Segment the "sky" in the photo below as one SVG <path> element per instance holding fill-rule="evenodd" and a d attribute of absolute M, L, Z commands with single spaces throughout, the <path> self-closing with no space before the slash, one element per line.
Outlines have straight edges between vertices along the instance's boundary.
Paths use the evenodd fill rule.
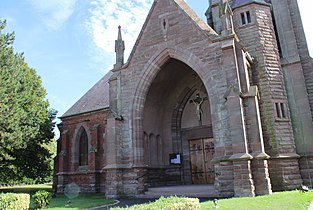
<path fill-rule="evenodd" d="M 108 71 L 112 69 L 115 62 L 114 42 L 117 37 L 117 28 L 121 24 L 123 37 L 126 46 L 125 55 L 126 60 L 141 29 L 150 8 L 154 0 L 0 0 L 0 19 L 7 19 L 7 26 L 5 32 L 15 32 L 15 42 L 14 47 L 16 52 L 24 52 L 26 60 L 30 67 L 34 68 L 43 81 L 43 85 L 47 91 L 47 98 L 50 102 L 50 106 L 58 111 L 58 117 L 63 114 Z M 311 57 L 313 53 L 313 25 L 311 24 L 313 0 L 298 0 Z M 188 0 L 187 2 L 201 18 L 205 19 L 204 14 L 208 6 L 208 0 Z"/>

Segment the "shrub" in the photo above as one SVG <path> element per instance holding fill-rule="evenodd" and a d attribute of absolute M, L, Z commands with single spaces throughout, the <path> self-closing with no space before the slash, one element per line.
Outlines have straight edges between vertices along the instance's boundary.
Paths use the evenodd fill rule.
<path fill-rule="evenodd" d="M 0 194 L 0 210 L 17 210 L 15 209 L 24 210 L 28 210 L 29 208 L 30 198 L 29 194 L 19 194 L 7 193 L 5 194 Z"/>
<path fill-rule="evenodd" d="M 167 210 L 199 210 L 200 206 L 199 199 L 195 198 L 190 198 L 171 196 L 173 197 L 168 197 L 166 198 L 162 197 L 156 201 L 151 203 L 145 204 L 136 205 L 126 208 L 113 208 L 111 209 L 118 210 L 126 209 L 133 210 L 160 210 L 158 209 Z"/>
<path fill-rule="evenodd" d="M 41 209 L 45 208 L 49 205 L 51 198 L 51 197 L 50 193 L 44 190 L 40 190 L 36 192 L 32 197 L 33 197 L 35 209 Z"/>

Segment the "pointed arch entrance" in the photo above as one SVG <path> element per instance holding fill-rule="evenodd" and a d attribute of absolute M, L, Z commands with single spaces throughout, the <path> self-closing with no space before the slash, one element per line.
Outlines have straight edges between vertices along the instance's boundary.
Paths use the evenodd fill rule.
<path fill-rule="evenodd" d="M 196 72 L 190 67 L 184 63 L 174 58 L 169 58 L 161 67 L 158 73 L 152 82 L 147 93 L 143 109 L 142 125 L 143 131 L 143 147 L 144 163 L 147 167 L 148 181 L 149 186 L 155 186 L 179 184 L 214 184 L 214 168 L 210 161 L 213 157 L 214 149 L 211 114 L 209 97 L 202 81 Z"/>

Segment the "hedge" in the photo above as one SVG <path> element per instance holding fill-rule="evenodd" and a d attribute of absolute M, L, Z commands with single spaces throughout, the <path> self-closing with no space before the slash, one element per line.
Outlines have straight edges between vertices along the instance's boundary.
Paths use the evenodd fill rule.
<path fill-rule="evenodd" d="M 28 194 L 21 194 L 8 193 L 4 194 L 0 194 L 0 210 L 17 210 L 15 209 L 23 210 L 27 210 L 29 209 L 30 199 L 30 195 Z"/>
<path fill-rule="evenodd" d="M 200 208 L 200 203 L 198 198 L 190 198 L 171 196 L 173 197 L 161 197 L 156 201 L 151 203 L 136 205 L 130 207 L 124 208 L 110 208 L 113 210 L 120 210 L 124 209 L 133 210 L 199 210 Z"/>
<path fill-rule="evenodd" d="M 42 209 L 46 208 L 49 204 L 51 200 L 51 196 L 49 192 L 44 190 L 40 190 L 38 191 L 32 196 L 34 203 L 36 209 Z"/>

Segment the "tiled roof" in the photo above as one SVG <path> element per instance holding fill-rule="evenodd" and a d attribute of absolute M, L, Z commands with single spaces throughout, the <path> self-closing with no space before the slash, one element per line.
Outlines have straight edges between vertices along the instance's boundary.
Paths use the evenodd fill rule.
<path fill-rule="evenodd" d="M 233 0 L 232 7 L 233 9 L 238 7 L 243 6 L 250 3 L 255 3 L 268 4 L 263 0 Z"/>
<path fill-rule="evenodd" d="M 108 81 L 113 73 L 110 71 L 102 78 L 84 95 L 67 111 L 65 112 L 61 118 L 72 116 L 97 110 L 107 108 L 109 107 L 109 85 Z"/>

